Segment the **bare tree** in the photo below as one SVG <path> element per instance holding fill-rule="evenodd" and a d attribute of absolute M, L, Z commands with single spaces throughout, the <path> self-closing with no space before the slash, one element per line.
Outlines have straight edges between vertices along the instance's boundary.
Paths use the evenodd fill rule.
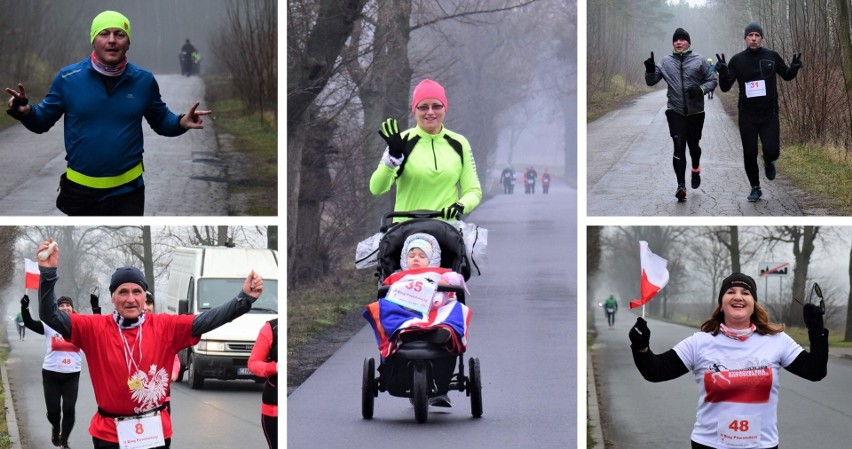
<path fill-rule="evenodd" d="M 792 292 L 792 296 L 788 302 L 790 306 L 783 316 L 784 321 L 790 323 L 799 321 L 802 314 L 802 305 L 792 298 L 806 298 L 806 285 L 811 256 L 815 248 L 815 241 L 820 230 L 820 226 L 787 226 L 768 229 L 768 234 L 763 238 L 771 243 L 781 242 L 791 244 L 795 262 Z"/>

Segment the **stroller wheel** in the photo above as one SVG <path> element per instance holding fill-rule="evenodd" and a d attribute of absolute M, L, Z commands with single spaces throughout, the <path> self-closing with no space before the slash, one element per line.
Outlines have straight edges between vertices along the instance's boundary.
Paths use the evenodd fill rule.
<path fill-rule="evenodd" d="M 473 417 L 481 417 L 483 412 L 481 389 L 481 385 L 480 364 L 478 358 L 472 357 L 469 360 L 469 375 L 466 388 L 471 401 L 471 413 Z"/>
<path fill-rule="evenodd" d="M 412 399 L 415 415 L 415 420 L 419 423 L 425 423 L 428 416 L 428 393 L 429 389 L 427 371 L 425 366 L 421 365 L 417 365 L 413 367 L 411 389 Z"/>
<path fill-rule="evenodd" d="M 375 370 L 375 362 L 373 358 L 365 358 L 363 365 L 362 376 L 362 417 L 365 419 L 370 419 L 373 417 L 374 407 L 374 399 L 378 394 L 376 383 L 374 376 Z"/>

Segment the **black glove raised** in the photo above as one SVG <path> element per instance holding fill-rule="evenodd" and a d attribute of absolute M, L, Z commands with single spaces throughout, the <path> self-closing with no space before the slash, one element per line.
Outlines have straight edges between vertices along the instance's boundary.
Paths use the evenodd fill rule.
<path fill-rule="evenodd" d="M 9 115 L 19 121 L 24 115 L 19 111 L 19 108 L 28 105 L 28 98 L 21 96 L 17 96 L 12 99 L 12 107 L 5 112 Z"/>
<path fill-rule="evenodd" d="M 794 54 L 790 66 L 791 69 L 801 69 L 803 65 L 800 58 L 801 57 L 801 53 L 796 53 L 798 54 Z"/>
<path fill-rule="evenodd" d="M 728 68 L 727 64 L 725 60 L 725 54 L 723 53 L 721 54 L 716 54 L 716 60 L 717 58 L 716 67 L 717 71 L 721 77 L 726 77 L 728 73 Z"/>
<path fill-rule="evenodd" d="M 29 295 L 24 294 L 20 301 L 20 302 L 22 309 L 27 309 L 29 305 L 30 300 L 28 296 Z"/>
<path fill-rule="evenodd" d="M 814 334 L 822 334 L 824 327 L 824 317 L 823 319 L 824 312 L 820 307 L 814 304 L 808 303 L 803 306 L 803 318 L 809 333 Z"/>
<path fill-rule="evenodd" d="M 98 308 L 99 306 L 99 297 L 97 294 L 97 289 L 90 294 L 90 304 L 93 310 Z"/>
<path fill-rule="evenodd" d="M 406 139 L 403 139 L 399 131 L 397 119 L 388 118 L 382 125 L 379 135 L 386 141 L 390 156 L 396 159 L 402 157 L 405 146 Z"/>
<path fill-rule="evenodd" d="M 654 73 L 655 71 L 655 65 L 654 56 L 653 52 L 651 52 L 651 56 L 650 58 L 645 60 L 644 63 L 646 70 L 647 73 Z"/>
<path fill-rule="evenodd" d="M 631 343 L 631 348 L 635 351 L 640 351 L 649 348 L 650 334 L 650 330 L 645 319 L 638 317 L 635 325 L 629 330 L 629 336 Z"/>
<path fill-rule="evenodd" d="M 458 202 L 442 209 L 442 217 L 445 219 L 455 219 L 458 215 L 463 213 L 464 209 L 464 205 Z"/>

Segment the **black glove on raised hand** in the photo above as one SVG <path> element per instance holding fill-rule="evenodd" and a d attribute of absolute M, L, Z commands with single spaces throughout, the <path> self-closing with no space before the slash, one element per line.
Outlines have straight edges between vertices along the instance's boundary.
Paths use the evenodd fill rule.
<path fill-rule="evenodd" d="M 688 88 L 686 94 L 687 92 L 687 97 L 692 98 L 694 98 L 699 97 L 704 95 L 704 93 L 703 89 L 699 86 L 693 86 L 689 88 Z"/>
<path fill-rule="evenodd" d="M 22 309 L 27 309 L 29 305 L 30 300 L 28 296 L 29 295 L 24 294 L 20 301 L 20 302 Z"/>
<path fill-rule="evenodd" d="M 725 60 L 725 54 L 723 53 L 721 54 L 716 54 L 716 60 L 717 58 L 716 67 L 717 71 L 721 77 L 726 77 L 728 73 L 728 68 L 727 64 Z"/>
<path fill-rule="evenodd" d="M 818 305 L 808 303 L 803 306 L 803 316 L 805 324 L 808 330 L 809 334 L 817 334 L 821 335 L 824 329 L 824 320 L 823 318 L 824 312 Z"/>
<path fill-rule="evenodd" d="M 629 336 L 631 343 L 631 348 L 635 351 L 640 351 L 649 348 L 650 334 L 650 330 L 645 319 L 638 317 L 635 325 L 629 330 Z"/>
<path fill-rule="evenodd" d="M 458 215 L 463 213 L 464 205 L 458 202 L 443 209 L 442 210 L 442 217 L 445 219 L 455 219 Z"/>
<path fill-rule="evenodd" d="M 396 159 L 402 157 L 405 146 L 405 141 L 400 134 L 397 120 L 390 118 L 388 118 L 382 125 L 379 135 L 386 141 L 390 156 Z"/>
<path fill-rule="evenodd" d="M 791 69 L 797 69 L 795 70 L 801 69 L 803 65 L 800 58 L 801 57 L 801 53 L 796 53 L 798 54 L 794 54 L 790 66 Z"/>
<path fill-rule="evenodd" d="M 99 306 L 99 296 L 97 295 L 93 292 L 90 296 L 90 304 L 93 310 L 98 308 Z"/>
<path fill-rule="evenodd" d="M 28 97 L 15 97 L 12 101 L 12 107 L 5 112 L 12 117 L 17 120 L 21 120 L 23 114 L 19 110 L 19 108 L 28 105 Z"/>
<path fill-rule="evenodd" d="M 646 70 L 647 73 L 654 73 L 656 65 L 655 67 L 654 55 L 652 51 L 651 53 L 651 57 L 645 60 L 644 63 Z"/>

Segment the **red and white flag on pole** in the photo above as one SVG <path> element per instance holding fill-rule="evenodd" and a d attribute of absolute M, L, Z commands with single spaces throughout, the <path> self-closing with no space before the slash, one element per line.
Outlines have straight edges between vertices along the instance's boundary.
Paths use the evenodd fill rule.
<path fill-rule="evenodd" d="M 24 258 L 25 266 L 25 289 L 31 289 L 38 290 L 39 286 L 40 275 L 40 271 L 37 263 L 29 259 Z"/>
<path fill-rule="evenodd" d="M 640 241 L 641 284 L 641 297 L 630 302 L 629 307 L 631 309 L 641 306 L 650 301 L 667 283 L 669 279 L 669 274 L 667 268 L 667 261 L 651 252 L 646 241 Z"/>

